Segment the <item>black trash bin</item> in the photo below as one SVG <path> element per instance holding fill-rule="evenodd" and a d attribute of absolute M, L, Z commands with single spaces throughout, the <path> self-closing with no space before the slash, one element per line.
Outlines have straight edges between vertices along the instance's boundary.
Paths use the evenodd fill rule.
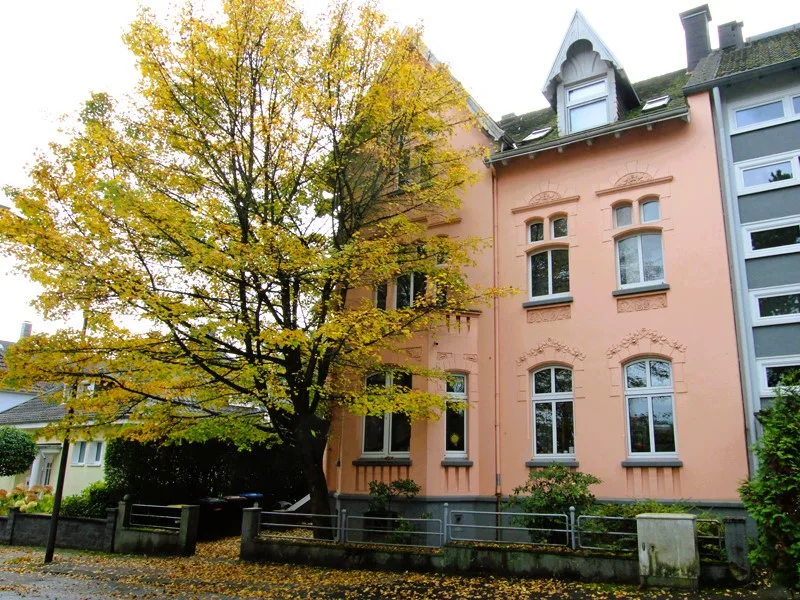
<path fill-rule="evenodd" d="M 243 496 L 235 495 L 231 496 L 225 496 L 224 499 L 227 504 L 225 518 L 225 534 L 229 536 L 241 535 L 242 517 L 242 513 L 243 509 L 252 506 L 252 501 Z"/>
<path fill-rule="evenodd" d="M 223 498 L 207 497 L 199 499 L 197 503 L 200 507 L 200 512 L 198 528 L 198 539 L 204 541 L 218 540 L 225 536 L 226 529 L 227 507 L 227 503 Z"/>

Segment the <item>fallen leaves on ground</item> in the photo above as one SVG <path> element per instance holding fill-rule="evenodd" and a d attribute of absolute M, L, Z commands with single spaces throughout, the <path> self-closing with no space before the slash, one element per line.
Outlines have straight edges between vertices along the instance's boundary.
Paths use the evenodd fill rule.
<path fill-rule="evenodd" d="M 159 597 L 242 599 L 396 599 L 459 599 L 472 600 L 541 598 L 545 599 L 596 600 L 634 599 L 651 600 L 677 598 L 685 600 L 739 598 L 759 598 L 759 589 L 706 589 L 698 593 L 657 590 L 643 590 L 635 586 L 581 583 L 554 579 L 527 579 L 485 576 L 468 577 L 442 574 L 329 569 L 300 565 L 244 562 L 238 560 L 239 538 L 229 538 L 218 541 L 198 544 L 197 553 L 191 557 L 156 557 L 58 551 L 53 564 L 42 565 L 42 550 L 0 547 L 0 580 L 3 570 L 34 573 L 43 572 L 69 577 L 111 582 L 116 586 L 129 584 L 157 588 Z M 129 593 L 112 592 L 106 597 L 129 598 Z"/>

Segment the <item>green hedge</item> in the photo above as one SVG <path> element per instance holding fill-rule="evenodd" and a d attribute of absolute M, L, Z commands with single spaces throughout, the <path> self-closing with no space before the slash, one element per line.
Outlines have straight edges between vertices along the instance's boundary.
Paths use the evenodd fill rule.
<path fill-rule="evenodd" d="M 759 418 L 763 427 L 763 434 L 755 450 L 759 463 L 759 468 L 753 480 L 742 485 L 740 491 L 743 502 L 758 526 L 758 538 L 750 559 L 757 565 L 772 569 L 776 580 L 790 588 L 800 591 L 800 372 L 795 372 L 784 379 L 770 408 L 761 411 Z"/>
<path fill-rule="evenodd" d="M 95 518 L 102 519 L 106 518 L 106 508 L 113 507 L 118 499 L 108 487 L 104 481 L 99 481 L 90 485 L 78 494 L 64 497 L 62 501 L 60 516 L 73 517 Z"/>
<path fill-rule="evenodd" d="M 307 493 L 300 465 L 295 452 L 287 446 L 279 445 L 271 447 L 257 446 L 248 451 L 239 451 L 234 445 L 216 441 L 165 445 L 137 442 L 118 439 L 109 441 L 105 457 L 105 478 L 110 490 L 117 496 L 130 494 L 134 501 L 158 504 L 189 503 L 204 497 L 230 495 L 248 492 L 264 493 L 263 507 L 270 507 L 280 500 L 294 501 Z"/>

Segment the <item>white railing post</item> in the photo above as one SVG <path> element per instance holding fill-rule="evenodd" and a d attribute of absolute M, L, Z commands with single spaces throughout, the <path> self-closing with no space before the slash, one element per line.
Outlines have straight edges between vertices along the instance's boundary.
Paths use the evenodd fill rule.
<path fill-rule="evenodd" d="M 576 522 L 575 518 L 576 510 L 574 506 L 570 506 L 569 510 L 570 516 L 570 523 L 571 543 L 571 547 L 574 551 L 576 548 Z"/>
<path fill-rule="evenodd" d="M 443 527 L 442 544 L 443 546 L 447 544 L 449 540 L 449 503 L 445 502 L 443 508 L 444 512 L 443 513 Z"/>

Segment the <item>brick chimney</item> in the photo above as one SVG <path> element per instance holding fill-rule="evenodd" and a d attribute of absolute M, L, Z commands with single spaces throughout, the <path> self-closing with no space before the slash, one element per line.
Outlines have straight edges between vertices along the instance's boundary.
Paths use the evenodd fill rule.
<path fill-rule="evenodd" d="M 683 12 L 679 14 L 685 33 L 685 37 L 687 56 L 687 71 L 693 71 L 699 61 L 710 53 L 710 41 L 708 29 L 708 24 L 712 19 L 708 5 L 706 4 Z"/>
<path fill-rule="evenodd" d="M 32 323 L 29 321 L 23 321 L 20 332 L 20 339 L 28 337 L 32 334 Z"/>
<path fill-rule="evenodd" d="M 731 47 L 741 48 L 743 45 L 743 23 L 741 22 L 734 21 L 718 26 L 719 45 L 720 49 L 733 48 Z"/>

